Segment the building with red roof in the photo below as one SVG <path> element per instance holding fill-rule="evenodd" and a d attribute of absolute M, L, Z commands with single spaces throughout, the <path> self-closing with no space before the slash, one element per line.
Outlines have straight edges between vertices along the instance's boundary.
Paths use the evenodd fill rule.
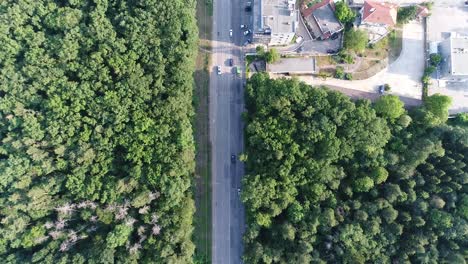
<path fill-rule="evenodd" d="M 371 1 L 366 0 L 363 6 L 360 11 L 361 20 L 359 27 L 365 30 L 369 33 L 369 42 L 374 43 L 378 41 L 384 37 L 393 29 L 397 22 L 397 17 L 398 5 L 390 3 L 383 2 Z"/>
<path fill-rule="evenodd" d="M 330 38 L 334 34 L 338 33 L 344 29 L 343 25 L 339 22 L 334 13 L 335 9 L 334 0 L 323 0 L 310 7 L 301 10 L 302 16 L 309 31 L 312 35 L 314 39 L 319 39 L 324 40 Z"/>

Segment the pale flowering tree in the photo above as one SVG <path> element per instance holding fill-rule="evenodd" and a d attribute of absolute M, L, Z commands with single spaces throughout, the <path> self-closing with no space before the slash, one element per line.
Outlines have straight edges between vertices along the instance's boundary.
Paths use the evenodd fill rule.
<path fill-rule="evenodd" d="M 157 214 L 153 214 L 151 217 L 151 223 L 154 224 L 158 222 L 159 216 Z"/>
<path fill-rule="evenodd" d="M 66 225 L 66 221 L 63 219 L 59 219 L 59 220 L 55 222 L 55 229 L 60 230 L 64 229 L 64 228 Z"/>
<path fill-rule="evenodd" d="M 46 241 L 49 237 L 50 236 L 43 236 L 36 238 L 34 242 L 37 244 L 40 244 Z"/>
<path fill-rule="evenodd" d="M 53 240 L 57 240 L 62 234 L 62 232 L 60 231 L 51 231 L 50 233 L 49 231 L 49 235 Z"/>
<path fill-rule="evenodd" d="M 150 207 L 149 206 L 145 206 L 141 208 L 140 208 L 138 212 L 141 214 L 147 214 L 149 211 Z"/>
<path fill-rule="evenodd" d="M 122 208 L 122 206 L 120 207 L 119 207 L 118 211 L 115 216 L 115 217 L 117 220 L 121 220 L 123 219 L 127 216 L 128 212 L 128 208 L 123 206 Z"/>
<path fill-rule="evenodd" d="M 135 243 L 134 245 L 129 248 L 129 252 L 130 254 L 134 254 L 138 252 L 139 249 L 141 249 L 141 244 L 139 243 Z"/>
<path fill-rule="evenodd" d="M 75 206 L 74 204 L 67 203 L 63 205 L 55 208 L 56 211 L 65 215 L 67 215 L 71 214 L 74 210 Z"/>
<path fill-rule="evenodd" d="M 60 246 L 60 249 L 58 249 L 62 252 L 68 251 L 70 247 L 70 244 L 68 240 L 66 240 L 62 242 Z"/>
<path fill-rule="evenodd" d="M 142 225 L 143 226 L 138 227 L 137 231 L 138 235 L 142 236 L 145 232 L 146 231 L 146 227 Z"/>
<path fill-rule="evenodd" d="M 138 220 L 133 219 L 135 218 L 130 217 L 125 220 L 125 225 L 129 226 L 133 226 L 133 224 Z"/>
<path fill-rule="evenodd" d="M 158 192 L 150 192 L 148 195 L 148 197 L 150 202 L 160 197 L 160 193 Z"/>
<path fill-rule="evenodd" d="M 157 235 L 160 234 L 161 228 L 159 225 L 155 224 L 152 229 L 152 233 L 153 235 Z"/>
<path fill-rule="evenodd" d="M 98 218 L 98 217 L 94 215 L 90 217 L 90 222 L 94 222 L 93 223 L 97 222 Z"/>
<path fill-rule="evenodd" d="M 50 228 L 54 227 L 54 223 L 53 223 L 49 221 L 47 221 L 44 225 L 45 228 L 48 229 L 52 229 Z"/>

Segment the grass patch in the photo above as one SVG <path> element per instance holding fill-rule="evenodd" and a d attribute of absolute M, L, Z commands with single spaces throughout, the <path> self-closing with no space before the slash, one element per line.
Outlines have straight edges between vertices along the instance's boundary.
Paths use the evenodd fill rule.
<path fill-rule="evenodd" d="M 336 63 L 332 58 L 332 56 L 316 56 L 315 59 L 318 67 L 322 67 L 331 65 L 335 65 Z"/>
<path fill-rule="evenodd" d="M 211 150 L 209 138 L 209 87 L 210 77 L 209 70 L 211 63 L 211 58 L 210 54 L 211 48 L 210 44 L 212 28 L 213 0 L 197 0 L 197 22 L 199 30 L 199 51 L 196 62 L 196 69 L 194 75 L 195 84 L 193 97 L 195 110 L 194 129 L 194 134 L 196 149 L 196 164 L 193 191 L 195 199 L 196 209 L 194 220 L 194 227 L 193 240 L 196 246 L 195 256 L 193 262 L 199 264 L 204 264 L 211 263 L 212 228 L 211 209 Z"/>
<path fill-rule="evenodd" d="M 391 33 L 390 34 L 388 38 L 389 40 L 389 59 L 390 63 L 396 60 L 400 55 L 402 48 L 402 34 L 403 32 L 401 28 L 397 28 Z"/>

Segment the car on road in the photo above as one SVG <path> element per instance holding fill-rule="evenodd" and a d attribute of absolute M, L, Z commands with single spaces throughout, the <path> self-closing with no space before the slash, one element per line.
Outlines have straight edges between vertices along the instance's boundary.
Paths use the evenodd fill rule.
<path fill-rule="evenodd" d="M 247 28 L 247 26 L 242 24 L 241 26 L 240 24 L 240 28 L 243 29 Z"/>
<path fill-rule="evenodd" d="M 233 37 L 233 31 L 234 30 L 230 29 L 229 34 L 230 37 Z"/>
<path fill-rule="evenodd" d="M 468 1 L 466 1 L 464 2 L 465 6 L 468 6 Z"/>
<path fill-rule="evenodd" d="M 229 59 L 228 60 L 228 65 L 232 67 L 233 65 L 233 59 L 231 58 Z"/>
<path fill-rule="evenodd" d="M 221 67 L 220 66 L 216 66 L 217 75 L 221 75 Z"/>
<path fill-rule="evenodd" d="M 338 38 L 339 36 L 339 34 L 338 33 L 334 33 L 336 34 L 331 35 L 331 39 L 334 40 Z"/>
<path fill-rule="evenodd" d="M 327 49 L 327 51 L 325 51 L 329 54 L 333 54 L 336 53 L 336 50 L 331 49 Z"/>
<path fill-rule="evenodd" d="M 236 163 L 236 155 L 232 154 L 231 157 L 231 163 Z"/>
<path fill-rule="evenodd" d="M 246 36 L 250 34 L 251 32 L 251 30 L 247 30 L 245 31 L 244 32 L 245 37 Z"/>

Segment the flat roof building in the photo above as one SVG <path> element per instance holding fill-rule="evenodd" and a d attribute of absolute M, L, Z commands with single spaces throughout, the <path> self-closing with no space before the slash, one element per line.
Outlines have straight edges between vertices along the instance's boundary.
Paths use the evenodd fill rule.
<path fill-rule="evenodd" d="M 267 64 L 267 71 L 272 73 L 281 74 L 292 74 L 290 75 L 299 74 L 312 74 L 316 73 L 316 64 L 314 58 L 281 58 L 277 63 L 271 64 Z"/>
<path fill-rule="evenodd" d="M 443 79 L 454 82 L 468 82 L 468 36 L 462 36 L 452 33 L 450 37 L 445 40 L 441 42 L 440 48 L 443 58 L 444 58 L 441 65 L 441 79 Z"/>
<path fill-rule="evenodd" d="M 291 43 L 295 35 L 298 22 L 298 12 L 296 7 L 295 0 L 254 0 L 253 13 L 254 11 L 254 41 L 266 44 L 270 46 L 287 45 Z"/>

